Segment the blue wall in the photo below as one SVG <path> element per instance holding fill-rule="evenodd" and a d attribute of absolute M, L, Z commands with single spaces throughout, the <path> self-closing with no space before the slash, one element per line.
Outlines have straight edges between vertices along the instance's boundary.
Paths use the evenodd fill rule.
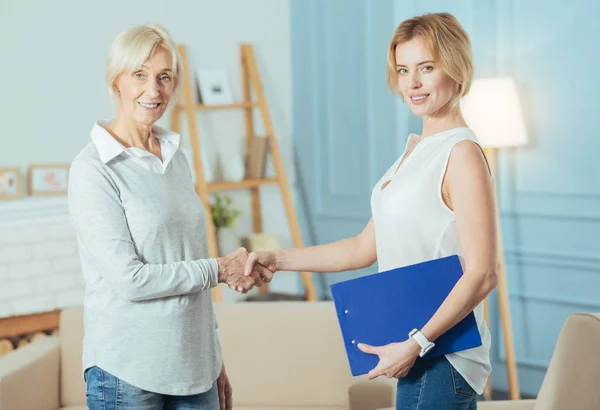
<path fill-rule="evenodd" d="M 369 199 L 372 186 L 402 151 L 407 133 L 420 131 L 420 122 L 411 116 L 408 108 L 390 94 L 385 85 L 386 48 L 394 28 L 403 19 L 426 12 L 449 11 L 461 21 L 472 38 L 477 76 L 513 75 L 518 82 L 531 143 L 517 151 L 503 151 L 499 153 L 498 186 L 514 334 L 522 392 L 537 393 L 564 320 L 573 311 L 600 311 L 600 161 L 595 160 L 600 149 L 597 97 L 600 93 L 600 77 L 594 72 L 600 61 L 596 51 L 600 33 L 596 19 L 600 12 L 600 3 L 593 0 L 572 2 L 497 0 L 431 0 L 427 1 L 357 0 L 291 0 L 294 137 L 298 159 L 297 170 L 302 202 L 298 204 L 304 217 L 303 232 L 307 244 L 327 242 L 358 234 L 370 217 Z M 494 387 L 506 390 L 502 340 L 496 310 L 492 308 Z M 321 291 L 327 296 L 327 284 L 377 270 L 372 267 L 363 271 L 326 275 Z"/>

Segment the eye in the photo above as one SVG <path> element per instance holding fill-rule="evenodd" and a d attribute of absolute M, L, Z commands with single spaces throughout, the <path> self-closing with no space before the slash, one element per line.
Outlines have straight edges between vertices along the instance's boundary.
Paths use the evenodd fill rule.
<path fill-rule="evenodd" d="M 406 74 L 408 72 L 407 69 L 403 68 L 400 68 L 397 70 L 398 74 Z"/>
<path fill-rule="evenodd" d="M 423 71 L 432 71 L 434 67 L 430 65 L 426 66 L 424 66 L 423 69 Z"/>
<path fill-rule="evenodd" d="M 139 72 L 134 74 L 136 75 L 135 76 L 136 78 L 141 80 L 142 79 L 145 77 L 143 73 Z"/>
<path fill-rule="evenodd" d="M 163 74 L 160 78 L 160 80 L 165 81 L 169 81 L 171 80 L 170 76 L 169 76 L 165 74 L 164 76 Z"/>

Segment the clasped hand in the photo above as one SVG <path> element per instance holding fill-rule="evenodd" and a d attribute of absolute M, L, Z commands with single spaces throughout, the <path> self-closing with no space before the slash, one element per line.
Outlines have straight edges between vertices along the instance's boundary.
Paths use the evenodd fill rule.
<path fill-rule="evenodd" d="M 275 272 L 259 263 L 253 263 L 248 267 L 248 258 L 249 254 L 245 248 L 238 248 L 237 250 L 224 257 L 217 258 L 217 262 L 219 266 L 218 281 L 226 284 L 232 289 L 243 294 L 245 294 L 255 286 L 260 286 L 271 281 Z"/>

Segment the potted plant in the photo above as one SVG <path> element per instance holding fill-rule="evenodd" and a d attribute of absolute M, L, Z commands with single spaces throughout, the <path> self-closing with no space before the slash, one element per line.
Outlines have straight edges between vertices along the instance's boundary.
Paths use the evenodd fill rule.
<path fill-rule="evenodd" d="M 232 199 L 227 195 L 214 194 L 214 201 L 211 205 L 211 211 L 214 225 L 216 230 L 218 247 L 220 255 L 226 255 L 237 249 L 240 245 L 240 240 L 234 232 L 232 227 L 236 219 L 240 216 L 241 212 L 239 210 L 232 208 Z"/>

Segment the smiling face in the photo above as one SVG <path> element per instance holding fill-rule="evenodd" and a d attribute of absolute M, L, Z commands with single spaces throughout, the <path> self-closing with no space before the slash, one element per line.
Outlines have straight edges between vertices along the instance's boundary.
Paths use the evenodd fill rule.
<path fill-rule="evenodd" d="M 459 91 L 459 85 L 445 73 L 440 62 L 435 60 L 428 48 L 418 36 L 411 40 L 397 45 L 395 51 L 397 78 L 397 87 L 414 114 L 418 116 L 433 116 L 450 111 L 454 98 Z"/>
<path fill-rule="evenodd" d="M 152 125 L 163 115 L 174 92 L 176 84 L 173 77 L 172 66 L 172 55 L 162 47 L 158 47 L 154 53 L 138 70 L 120 75 L 114 83 L 120 99 L 119 116 L 141 124 Z"/>

